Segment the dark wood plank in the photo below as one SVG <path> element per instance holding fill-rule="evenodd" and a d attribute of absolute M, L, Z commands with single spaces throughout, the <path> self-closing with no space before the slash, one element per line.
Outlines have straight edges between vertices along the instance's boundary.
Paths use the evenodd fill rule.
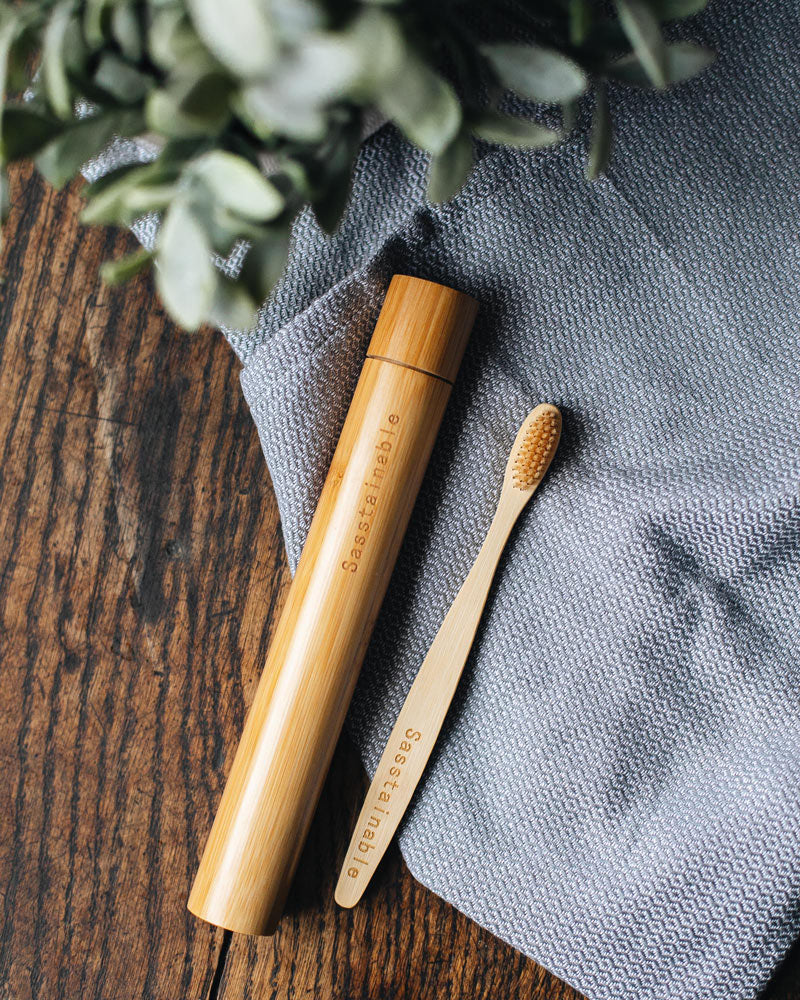
<path fill-rule="evenodd" d="M 146 278 L 118 291 L 103 288 L 96 277 L 99 261 L 132 245 L 128 235 L 78 227 L 79 191 L 55 194 L 28 170 L 14 170 L 12 218 L 5 229 L 0 294 L 0 636 L 2 714 L 0 718 L 0 883 L 3 887 L 0 995 L 21 999 L 91 997 L 103 1000 L 320 996 L 350 1000 L 450 997 L 577 1000 L 577 994 L 414 882 L 394 849 L 362 906 L 344 913 L 332 903 L 334 878 L 366 783 L 350 742 L 342 739 L 281 928 L 273 939 L 248 939 L 217 930 L 191 917 L 184 907 L 189 887 L 288 581 L 276 506 L 250 418 L 239 393 L 235 358 L 217 334 L 184 335 L 167 321 Z M 800 1000 L 799 957 L 792 956 L 776 981 L 769 1000 Z"/>
<path fill-rule="evenodd" d="M 240 664 L 260 661 L 271 604 L 283 584 L 281 539 L 268 481 L 236 384 L 236 362 L 218 335 L 185 336 L 168 325 L 146 282 L 119 294 L 102 288 L 95 275 L 99 260 L 131 243 L 129 236 L 85 231 L 76 224 L 79 201 L 75 191 L 57 197 L 25 171 L 13 183 L 14 213 L 6 234 L 2 315 L 0 512 L 3 566 L 0 593 L 3 719 L 0 754 L 7 781 L 2 782 L 3 958 L 0 995 L 18 998 L 208 996 L 223 944 L 223 934 L 197 922 L 185 909 L 186 891 L 221 784 L 225 752 L 242 723 L 246 696 Z"/>

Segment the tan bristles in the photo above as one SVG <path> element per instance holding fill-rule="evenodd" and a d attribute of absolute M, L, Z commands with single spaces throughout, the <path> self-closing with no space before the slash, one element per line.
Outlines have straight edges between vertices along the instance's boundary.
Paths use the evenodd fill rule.
<path fill-rule="evenodd" d="M 558 446 L 561 424 L 560 412 L 553 406 L 544 404 L 533 413 L 529 424 L 515 446 L 511 464 L 512 480 L 515 487 L 521 490 L 528 490 L 535 486 L 544 475 Z"/>

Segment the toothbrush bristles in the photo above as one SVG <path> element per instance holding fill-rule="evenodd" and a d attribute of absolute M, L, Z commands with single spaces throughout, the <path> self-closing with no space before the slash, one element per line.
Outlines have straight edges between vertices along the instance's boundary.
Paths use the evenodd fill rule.
<path fill-rule="evenodd" d="M 557 408 L 548 405 L 538 408 L 515 452 L 512 465 L 512 477 L 514 486 L 521 490 L 528 490 L 537 484 L 544 475 L 552 459 L 558 444 L 561 421 L 560 414 Z"/>

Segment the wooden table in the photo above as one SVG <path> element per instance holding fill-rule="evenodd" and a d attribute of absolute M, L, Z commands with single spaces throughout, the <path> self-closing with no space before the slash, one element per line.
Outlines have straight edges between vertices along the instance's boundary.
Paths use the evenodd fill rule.
<path fill-rule="evenodd" d="M 11 218 L 5 229 L 0 296 L 0 435 L 3 451 L 0 467 L 0 653 L 2 660 L 0 883 L 3 895 L 1 1000 L 184 1000 L 321 996 L 329 1000 L 424 998 L 579 1000 L 578 994 L 415 883 L 394 850 L 362 906 L 343 912 L 332 903 L 334 878 L 364 789 L 365 776 L 351 744 L 342 738 L 280 931 L 271 939 L 251 939 L 214 929 L 186 912 L 187 894 L 288 582 L 278 512 L 255 432 L 237 384 L 238 364 L 220 334 L 183 335 L 166 318 L 145 278 L 121 290 L 105 289 L 97 277 L 98 263 L 132 245 L 129 235 L 78 226 L 79 190 L 56 194 L 27 169 L 13 171 Z M 796 955 L 773 982 L 769 1000 L 800 1000 L 800 961 Z"/>

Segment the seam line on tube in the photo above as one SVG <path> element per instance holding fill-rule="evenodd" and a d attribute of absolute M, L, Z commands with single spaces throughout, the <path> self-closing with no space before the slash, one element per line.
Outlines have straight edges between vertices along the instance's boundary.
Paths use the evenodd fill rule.
<path fill-rule="evenodd" d="M 368 359 L 377 360 L 397 365 L 442 381 L 448 385 L 452 386 L 453 382 L 440 375 L 421 368 L 389 357 L 367 354 L 366 357 Z"/>

